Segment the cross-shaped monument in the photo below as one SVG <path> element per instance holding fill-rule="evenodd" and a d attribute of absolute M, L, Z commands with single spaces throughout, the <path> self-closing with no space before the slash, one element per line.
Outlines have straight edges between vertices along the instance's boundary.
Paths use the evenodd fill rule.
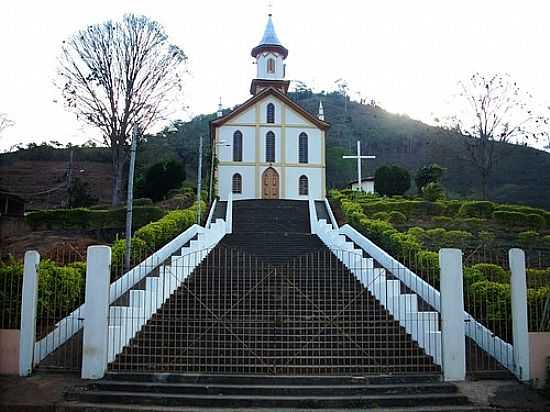
<path fill-rule="evenodd" d="M 359 191 L 363 191 L 362 183 L 361 162 L 362 159 L 374 159 L 377 157 L 373 155 L 361 155 L 361 145 L 359 139 L 357 142 L 357 155 L 353 156 L 342 156 L 343 159 L 357 159 L 357 169 L 358 179 Z"/>

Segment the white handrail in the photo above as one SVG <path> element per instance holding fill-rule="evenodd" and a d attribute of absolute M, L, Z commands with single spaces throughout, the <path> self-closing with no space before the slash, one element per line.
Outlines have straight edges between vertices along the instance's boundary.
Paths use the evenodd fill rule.
<path fill-rule="evenodd" d="M 217 199 L 216 197 L 212 203 L 208 216 L 205 226 L 206 228 L 210 228 L 211 221 L 217 204 Z"/>
<path fill-rule="evenodd" d="M 233 209 L 233 196 L 232 192 L 229 192 L 227 202 L 226 211 L 226 215 L 227 233 L 232 233 L 232 229 L 233 227 L 232 223 Z"/>
<path fill-rule="evenodd" d="M 309 198 L 308 201 L 309 210 L 310 230 L 311 234 L 316 234 L 317 232 L 317 225 L 318 227 L 317 219 L 317 215 L 315 205 L 315 201 L 311 198 Z"/>
<path fill-rule="evenodd" d="M 339 227 L 336 220 L 334 215 L 331 209 L 330 204 L 327 198 L 324 199 L 326 209 L 327 209 L 331 223 L 333 227 L 333 229 L 338 230 L 339 228 Z"/>
<path fill-rule="evenodd" d="M 352 241 L 364 250 L 376 261 L 429 304 L 440 313 L 440 292 L 432 286 L 371 241 L 365 237 L 352 227 L 347 224 L 340 228 L 338 232 L 349 237 Z M 471 315 L 464 310 L 465 326 L 465 332 L 467 336 L 474 340 L 476 344 L 492 356 L 500 363 L 513 372 L 515 372 L 513 357 L 513 346 L 499 337 L 479 322 Z"/>
<path fill-rule="evenodd" d="M 163 262 L 180 249 L 190 240 L 205 229 L 196 224 L 194 224 L 167 244 L 140 263 L 110 285 L 110 291 L 109 302 L 112 303 L 155 269 Z M 39 341 L 35 343 L 34 353 L 34 365 L 36 365 L 48 355 L 69 339 L 81 329 L 83 325 L 84 303 L 63 319 L 57 323 L 55 329 Z"/>

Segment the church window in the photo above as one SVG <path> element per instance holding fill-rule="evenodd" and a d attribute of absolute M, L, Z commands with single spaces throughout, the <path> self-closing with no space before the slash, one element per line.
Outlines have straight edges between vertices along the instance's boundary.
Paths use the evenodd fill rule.
<path fill-rule="evenodd" d="M 275 113 L 275 107 L 273 103 L 268 103 L 266 111 L 267 123 L 274 123 Z"/>
<path fill-rule="evenodd" d="M 232 193 L 238 194 L 242 193 L 242 178 L 240 174 L 237 173 L 233 175 L 232 180 Z"/>
<path fill-rule="evenodd" d="M 275 60 L 272 58 L 268 58 L 267 61 L 267 73 L 275 73 Z"/>
<path fill-rule="evenodd" d="M 299 136 L 299 163 L 308 163 L 308 136 L 306 133 L 302 132 Z"/>
<path fill-rule="evenodd" d="M 238 130 L 234 132 L 233 137 L 233 161 L 242 161 L 242 133 Z"/>
<path fill-rule="evenodd" d="M 265 156 L 266 162 L 275 162 L 275 135 L 272 131 L 268 131 L 266 135 L 265 148 Z"/>
<path fill-rule="evenodd" d="M 299 195 L 309 195 L 308 180 L 307 176 L 303 175 L 299 177 Z"/>

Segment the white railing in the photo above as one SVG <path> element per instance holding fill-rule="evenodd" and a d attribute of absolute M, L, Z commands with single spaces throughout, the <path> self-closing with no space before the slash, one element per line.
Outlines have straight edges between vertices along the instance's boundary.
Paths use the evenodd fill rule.
<path fill-rule="evenodd" d="M 205 226 L 205 228 L 209 228 L 212 220 L 213 216 L 217 203 L 217 199 L 216 197 L 212 203 L 208 216 Z"/>
<path fill-rule="evenodd" d="M 336 231 L 326 225 L 322 239 L 325 243 L 332 242 L 334 247 L 347 247 L 344 235 L 363 250 L 389 272 L 438 312 L 440 312 L 440 292 L 436 289 L 371 241 L 362 235 L 355 229 L 347 224 Z M 514 373 L 513 346 L 499 337 L 479 322 L 465 310 L 464 314 L 465 326 L 465 334 L 470 338 L 481 348 L 495 359 L 502 365 Z"/>
<path fill-rule="evenodd" d="M 224 220 L 218 220 L 212 229 L 207 229 L 195 224 L 179 235 L 167 244 L 140 263 L 110 285 L 109 300 L 111 304 L 127 292 L 139 282 L 160 266 L 166 259 L 175 254 L 188 242 L 198 242 L 192 240 L 195 236 L 199 236 L 203 248 L 212 247 L 219 242 L 226 232 L 226 226 Z M 84 303 L 63 319 L 57 323 L 55 329 L 43 338 L 35 343 L 34 352 L 34 365 L 36 365 L 51 353 L 82 329 L 83 323 L 82 317 L 85 312 Z"/>

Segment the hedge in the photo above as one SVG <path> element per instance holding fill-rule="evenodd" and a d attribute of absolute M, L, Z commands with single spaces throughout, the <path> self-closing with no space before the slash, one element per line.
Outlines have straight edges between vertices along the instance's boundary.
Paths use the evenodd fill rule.
<path fill-rule="evenodd" d="M 535 229 L 540 229 L 544 227 L 546 223 L 544 217 L 534 213 L 528 214 L 520 212 L 508 211 L 501 210 L 493 212 L 494 219 L 500 224 L 508 226 L 523 227 L 527 227 Z"/>
<path fill-rule="evenodd" d="M 467 202 L 463 202 L 459 210 L 458 211 L 457 216 L 462 217 L 492 218 L 491 217 L 495 208 L 495 204 L 489 201 L 469 201 Z"/>
<path fill-rule="evenodd" d="M 510 273 L 505 270 L 500 266 L 495 264 L 485 263 L 479 263 L 472 266 L 473 269 L 481 273 L 486 280 L 499 283 L 503 283 L 507 284 L 510 283 Z"/>
<path fill-rule="evenodd" d="M 105 210 L 95 210 L 84 208 L 76 208 L 74 209 L 61 209 L 43 210 L 29 213 L 25 218 L 27 223 L 34 229 L 45 227 L 48 229 L 112 229 L 125 227 L 126 217 L 126 208 L 121 208 Z M 164 213 L 161 208 L 150 206 L 138 206 L 133 209 L 133 227 L 135 228 L 143 226 L 162 217 Z"/>
<path fill-rule="evenodd" d="M 38 294 L 37 317 L 53 321 L 57 321 L 74 309 L 83 301 L 86 267 L 85 262 L 77 262 L 64 266 L 60 266 L 45 258 L 40 263 L 38 270 Z M 2 311 L 3 327 L 11 329 L 19 327 L 21 295 L 17 295 L 15 291 L 21 291 L 23 276 L 23 262 L 13 259 L 7 262 L 0 262 L 0 283 L 2 287 L 0 291 L 0 307 Z"/>
<path fill-rule="evenodd" d="M 195 223 L 196 223 L 196 204 L 192 207 L 187 209 L 171 211 L 159 220 L 148 224 L 137 230 L 132 238 L 132 253 L 131 262 L 136 263 L 144 259 L 156 250 L 163 246 Z M 115 242 L 112 247 L 112 258 L 113 276 L 118 276 L 121 272 L 124 257 L 125 247 L 125 240 L 122 239 Z M 203 216 L 206 211 L 206 205 L 203 201 L 201 204 L 201 213 Z"/>

